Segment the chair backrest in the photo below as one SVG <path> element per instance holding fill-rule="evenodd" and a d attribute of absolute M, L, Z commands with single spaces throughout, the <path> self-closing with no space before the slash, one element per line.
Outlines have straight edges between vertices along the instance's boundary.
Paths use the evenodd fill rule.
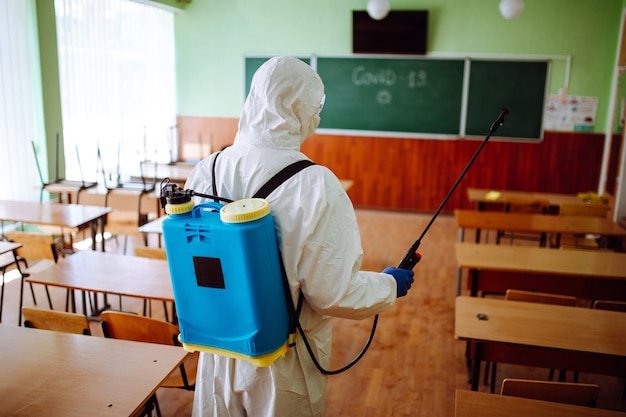
<path fill-rule="evenodd" d="M 160 248 L 144 247 L 139 246 L 134 248 L 134 252 L 135 256 L 155 259 L 166 260 L 167 258 L 165 249 Z"/>
<path fill-rule="evenodd" d="M 39 233 L 20 231 L 14 231 L 7 233 L 8 239 L 14 242 L 22 244 L 22 247 L 17 250 L 17 254 L 21 257 L 28 260 L 33 259 L 47 259 L 57 261 L 58 257 L 54 236 L 52 234 L 44 233 Z"/>
<path fill-rule="evenodd" d="M 22 313 L 24 320 L 24 326 L 32 328 L 57 331 L 62 332 L 78 334 L 91 335 L 88 317 L 82 314 L 66 312 L 60 311 L 26 307 L 22 307 Z"/>
<path fill-rule="evenodd" d="M 181 345 L 178 341 L 179 329 L 171 323 L 129 313 L 113 311 L 104 311 L 101 315 L 103 333 L 105 337 L 135 341 L 168 345 Z M 197 351 L 187 355 L 179 367 L 179 371 L 173 371 L 161 384 L 162 387 L 167 387 L 180 388 L 188 390 L 194 390 L 197 372 L 197 365 L 199 354 Z"/>
<path fill-rule="evenodd" d="M 606 218 L 610 208 L 609 206 L 602 204 L 561 204 L 559 208 L 559 214 L 566 216 L 582 216 L 593 217 Z"/>
<path fill-rule="evenodd" d="M 569 306 L 576 306 L 577 302 L 576 297 L 557 294 L 543 293 L 539 292 L 508 289 L 505 296 L 505 300 L 531 302 L 547 304 L 551 304 Z"/>
<path fill-rule="evenodd" d="M 598 384 L 576 383 L 517 379 L 505 378 L 502 383 L 501 394 L 506 395 L 546 401 L 556 402 L 589 407 L 595 407 L 599 392 L 599 388 Z"/>
<path fill-rule="evenodd" d="M 597 309 L 615 311 L 622 312 L 626 312 L 626 302 L 606 300 L 596 300 L 593 305 L 593 309 Z"/>
<path fill-rule="evenodd" d="M 171 323 L 134 314 L 114 311 L 106 311 L 101 314 L 102 326 L 105 337 L 135 341 L 169 345 L 178 345 L 178 339 L 179 329 Z"/>

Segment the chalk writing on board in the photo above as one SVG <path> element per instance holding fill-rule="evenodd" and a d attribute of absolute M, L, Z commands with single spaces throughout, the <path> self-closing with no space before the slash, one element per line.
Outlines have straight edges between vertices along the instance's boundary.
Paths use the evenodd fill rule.
<path fill-rule="evenodd" d="M 363 66 L 356 66 L 352 72 L 351 80 L 353 85 L 357 87 L 384 86 L 392 86 L 399 82 L 406 83 L 406 87 L 412 89 L 425 87 L 427 82 L 427 72 L 423 70 L 416 71 L 410 70 L 406 76 L 402 75 L 398 76 L 395 70 L 384 68 L 373 71 L 369 71 Z M 393 95 L 389 89 L 382 89 L 376 93 L 376 103 L 383 105 L 391 104 Z"/>
<path fill-rule="evenodd" d="M 406 79 L 407 87 L 412 88 L 418 88 L 425 87 L 427 82 L 427 73 L 425 70 L 413 71 L 409 71 L 408 75 L 398 77 L 395 71 L 391 69 L 380 69 L 376 71 L 367 71 L 364 66 L 356 66 L 352 72 L 352 84 L 356 86 L 371 86 L 376 85 L 391 86 L 396 84 L 399 77 L 402 80 Z"/>

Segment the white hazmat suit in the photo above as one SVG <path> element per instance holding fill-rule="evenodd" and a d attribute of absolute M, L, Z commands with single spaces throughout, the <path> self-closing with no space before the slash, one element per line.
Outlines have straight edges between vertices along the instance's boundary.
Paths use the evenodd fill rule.
<path fill-rule="evenodd" d="M 275 223 L 293 299 L 296 304 L 301 290 L 305 297 L 300 322 L 321 365 L 328 369 L 331 350 L 331 316 L 352 319 L 362 319 L 384 311 L 394 304 L 397 295 L 396 282 L 389 274 L 360 271 L 363 253 L 356 219 L 352 204 L 336 176 L 326 167 L 315 165 L 304 169 L 288 180 L 267 197 Z M 317 128 L 324 92 L 323 82 L 312 68 L 298 59 L 287 57 L 275 57 L 266 62 L 254 75 L 249 95 L 243 108 L 234 144 L 220 153 L 215 166 L 216 190 L 212 189 L 212 169 L 215 153 L 200 162 L 189 176 L 184 188 L 235 200 L 251 197 L 266 181 L 292 162 L 308 158 L 300 150 L 301 143 Z M 324 416 L 326 377 L 317 370 L 298 334 L 296 347 L 267 367 L 256 367 L 248 362 L 206 353 L 201 353 L 192 416 L 238 417 L 242 416 L 265 417 Z M 196 204 L 205 200 L 196 197 Z"/>

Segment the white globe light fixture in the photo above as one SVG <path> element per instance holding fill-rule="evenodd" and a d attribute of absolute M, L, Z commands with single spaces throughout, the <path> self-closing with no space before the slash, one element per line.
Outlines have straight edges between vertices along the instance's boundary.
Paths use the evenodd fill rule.
<path fill-rule="evenodd" d="M 390 10 L 390 4 L 388 0 L 368 0 L 367 4 L 366 9 L 368 13 L 371 18 L 377 20 L 381 20 L 386 17 Z"/>
<path fill-rule="evenodd" d="M 501 0 L 499 4 L 499 8 L 500 12 L 504 18 L 508 20 L 513 19 L 519 16 L 522 12 L 524 8 L 524 4 L 523 0 Z"/>

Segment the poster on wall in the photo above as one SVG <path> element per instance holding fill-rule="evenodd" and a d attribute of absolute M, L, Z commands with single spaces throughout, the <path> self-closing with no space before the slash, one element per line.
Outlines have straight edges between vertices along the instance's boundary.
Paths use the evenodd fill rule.
<path fill-rule="evenodd" d="M 544 119 L 544 129 L 558 131 L 594 131 L 598 101 L 597 97 L 562 95 L 553 94 L 555 95 L 549 95 L 546 104 Z"/>

